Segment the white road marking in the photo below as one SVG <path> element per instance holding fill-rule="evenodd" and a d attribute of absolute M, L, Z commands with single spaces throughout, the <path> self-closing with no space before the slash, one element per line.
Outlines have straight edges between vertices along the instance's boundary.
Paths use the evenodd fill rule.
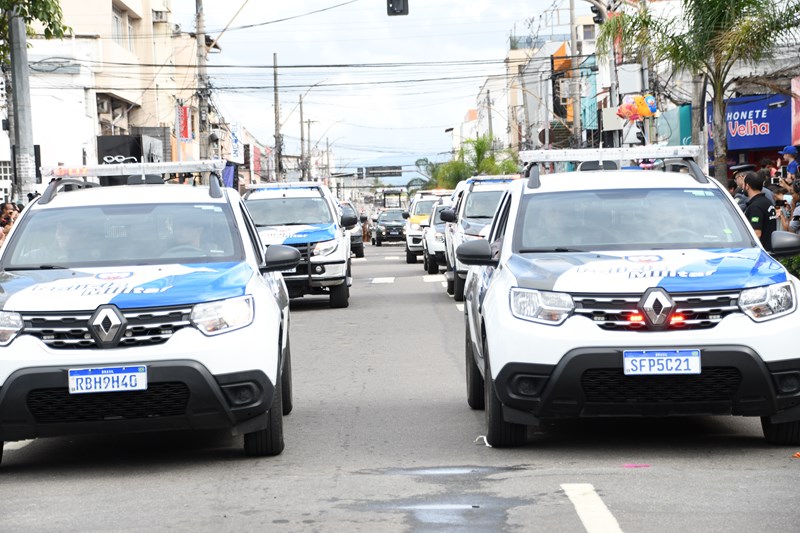
<path fill-rule="evenodd" d="M 365 262 L 368 260 L 365 258 L 353 258 L 352 257 L 351 262 Z"/>
<path fill-rule="evenodd" d="M 622 533 L 618 522 L 605 505 L 600 497 L 595 491 L 593 485 L 586 483 L 578 484 L 562 484 L 561 487 L 565 492 L 571 501 L 587 533 Z"/>
<path fill-rule="evenodd" d="M 398 260 L 402 258 L 399 256 L 385 256 L 384 259 L 387 260 Z"/>
<path fill-rule="evenodd" d="M 373 278 L 372 281 L 373 284 L 389 284 L 394 283 L 395 279 L 394 277 L 383 277 L 379 278 Z"/>
<path fill-rule="evenodd" d="M 32 443 L 34 441 L 31 439 L 25 440 L 12 442 L 8 442 L 4 444 L 3 449 L 6 451 L 14 450 L 18 450 Z"/>
<path fill-rule="evenodd" d="M 464 304 L 462 303 L 457 303 L 455 304 L 457 308 L 460 312 L 462 312 L 464 311 Z"/>
<path fill-rule="evenodd" d="M 445 279 L 443 275 L 427 275 L 423 276 L 423 281 L 426 282 L 440 282 L 444 280 Z"/>

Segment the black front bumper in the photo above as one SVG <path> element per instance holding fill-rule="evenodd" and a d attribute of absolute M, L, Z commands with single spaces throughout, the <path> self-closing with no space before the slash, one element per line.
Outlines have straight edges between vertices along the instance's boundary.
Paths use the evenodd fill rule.
<path fill-rule="evenodd" d="M 11 375 L 0 390 L 0 442 L 35 438 L 85 434 L 142 432 L 147 431 L 230 428 L 234 434 L 249 433 L 266 427 L 275 387 L 261 370 L 214 375 L 196 361 L 176 360 L 135 364 L 148 366 L 148 387 L 146 391 L 70 394 L 68 390 L 68 367 L 41 367 L 18 370 Z"/>
<path fill-rule="evenodd" d="M 779 393 L 779 380 L 788 374 L 800 378 L 800 358 L 766 364 L 751 349 L 740 346 L 716 346 L 702 349 L 702 369 L 699 375 L 624 376 L 622 350 L 603 348 L 585 348 L 571 351 L 556 365 L 513 363 L 505 366 L 495 379 L 495 389 L 504 407 L 504 415 L 507 421 L 534 425 L 541 419 L 612 416 L 736 415 L 749 416 L 770 416 L 775 423 L 800 419 L 800 389 L 789 393 Z"/>

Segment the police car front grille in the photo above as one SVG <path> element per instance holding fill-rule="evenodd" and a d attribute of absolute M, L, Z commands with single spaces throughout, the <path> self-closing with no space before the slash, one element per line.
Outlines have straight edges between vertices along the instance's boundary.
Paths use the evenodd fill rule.
<path fill-rule="evenodd" d="M 37 423 L 64 423 L 97 422 L 107 420 L 125 420 L 175 416 L 179 416 L 185 413 L 190 394 L 186 384 L 179 382 L 165 382 L 163 383 L 150 383 L 147 390 L 88 394 L 70 394 L 68 388 L 39 389 L 30 391 L 27 398 L 27 406 Z"/>
<path fill-rule="evenodd" d="M 301 256 L 301 263 L 307 262 L 309 251 L 310 244 L 306 243 L 297 243 L 295 244 L 291 244 L 287 245 L 296 249 L 300 252 Z"/>
<path fill-rule="evenodd" d="M 89 323 L 92 313 L 56 313 L 48 312 L 23 314 L 24 327 L 22 334 L 31 335 L 40 339 L 50 348 L 59 349 L 95 349 L 99 348 L 89 329 Z M 120 347 L 158 345 L 166 342 L 178 330 L 190 326 L 191 307 L 171 307 L 131 310 L 121 310 L 127 321 L 126 331 L 119 343 Z"/>
<path fill-rule="evenodd" d="M 670 293 L 670 297 L 674 300 L 676 307 L 671 316 L 679 315 L 682 319 L 668 326 L 668 330 L 680 330 L 709 329 L 715 327 L 722 319 L 731 314 L 739 312 L 738 302 L 739 292 L 722 291 L 720 292 L 688 293 Z M 607 295 L 577 294 L 572 296 L 575 306 L 575 314 L 591 319 L 601 328 L 607 330 L 632 331 L 649 331 L 646 322 L 632 321 L 631 317 L 642 314 L 639 304 L 643 295 Z"/>
<path fill-rule="evenodd" d="M 734 367 L 704 367 L 701 374 L 689 375 L 665 375 L 625 376 L 622 369 L 590 369 L 584 372 L 581 378 L 581 385 L 588 402 L 620 404 L 673 402 L 678 403 L 712 401 L 728 401 L 736 394 L 742 379 L 741 371 Z"/>

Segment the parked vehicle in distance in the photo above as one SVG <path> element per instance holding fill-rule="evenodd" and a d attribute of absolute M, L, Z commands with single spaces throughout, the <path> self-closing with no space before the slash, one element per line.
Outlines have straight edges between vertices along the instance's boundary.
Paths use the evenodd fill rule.
<path fill-rule="evenodd" d="M 460 181 L 452 197 L 453 207 L 442 211 L 441 218 L 446 222 L 445 245 L 447 292 L 453 295 L 456 301 L 463 301 L 464 285 L 468 268 L 456 258 L 455 250 L 464 242 L 481 238 L 481 230 L 488 226 L 491 222 L 500 199 L 506 189 L 520 175 L 501 175 L 499 176 L 481 176 Z"/>
<path fill-rule="evenodd" d="M 588 162 L 602 156 L 605 168 L 635 161 L 662 159 L 662 170 L 600 170 L 540 175 L 535 165 L 529 179 L 515 181 L 503 195 L 487 239 L 468 240 L 457 249 L 458 260 L 469 267 L 465 290 L 465 347 L 467 402 L 474 409 L 485 409 L 487 443 L 496 448 L 525 444 L 527 426 L 543 427 L 562 418 L 725 415 L 759 416 L 765 440 L 776 445 L 800 445 L 800 357 L 785 342 L 800 337 L 800 319 L 797 301 L 800 283 L 775 257 L 800 255 L 800 234 L 777 231 L 771 235 L 772 253 L 765 251 L 749 222 L 726 189 L 691 160 L 703 147 L 667 146 L 598 150 L 564 150 L 562 155 L 536 151 L 524 153 L 534 161 L 554 162 L 556 157 Z"/>
<path fill-rule="evenodd" d="M 350 249 L 350 237 L 344 228 L 354 225 L 358 220 L 355 216 L 342 214 L 328 187 L 316 182 L 281 182 L 266 184 L 260 184 L 250 189 L 244 198 L 258 229 L 261 238 L 267 245 L 282 244 L 296 248 L 301 254 L 301 261 L 296 268 L 284 271 L 283 276 L 292 299 L 307 295 L 329 295 L 331 308 L 346 308 L 349 304 L 349 289 L 351 282 Z"/>
<path fill-rule="evenodd" d="M 385 242 L 403 242 L 405 239 L 405 221 L 403 218 L 404 208 L 388 208 L 381 211 L 373 220 L 371 241 L 374 246 L 381 246 Z"/>
<path fill-rule="evenodd" d="M 449 198 L 453 191 L 442 189 L 420 191 L 416 193 L 407 212 L 403 215 L 406 220 L 405 232 L 406 236 L 406 263 L 412 264 L 416 262 L 416 258 L 423 254 L 422 233 L 422 224 L 428 220 L 434 205 L 440 203 Z"/>
<path fill-rule="evenodd" d="M 445 204 L 438 204 L 433 206 L 433 210 L 428 222 L 422 224 L 423 230 L 423 266 L 428 274 L 437 274 L 441 267 L 446 267 L 444 234 L 445 230 L 445 224 L 441 217 L 441 212 L 449 206 Z"/>
<path fill-rule="evenodd" d="M 343 216 L 351 216 L 355 218 L 356 222 L 353 226 L 349 226 L 346 228 L 350 234 L 350 242 L 351 252 L 358 258 L 364 258 L 363 224 L 367 222 L 367 217 L 359 214 L 352 202 L 347 201 L 340 203 Z"/>
<path fill-rule="evenodd" d="M 256 456 L 278 455 L 284 450 L 282 417 L 292 411 L 292 389 L 288 293 L 279 271 L 295 267 L 301 257 L 295 249 L 278 245 L 265 249 L 237 190 L 222 187 L 219 178 L 212 173 L 209 186 L 188 187 L 163 183 L 162 172 L 220 171 L 225 162 L 198 162 L 141 164 L 141 175 L 127 177 L 120 172 L 131 172 L 131 164 L 42 170 L 51 181 L 45 192 L 31 201 L 10 232 L 0 255 L 0 456 L 3 442 L 55 436 L 181 430 L 226 429 L 244 435 L 244 452 Z M 103 182 L 125 180 L 128 184 L 108 186 L 63 176 L 99 177 Z"/>

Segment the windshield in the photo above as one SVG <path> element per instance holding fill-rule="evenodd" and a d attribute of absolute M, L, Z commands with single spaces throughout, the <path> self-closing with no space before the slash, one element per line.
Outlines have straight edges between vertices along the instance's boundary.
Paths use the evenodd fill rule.
<path fill-rule="evenodd" d="M 700 248 L 741 248 L 755 246 L 737 213 L 719 190 L 697 189 L 627 189 L 623 190 L 578 191 L 525 195 L 521 206 L 517 227 L 522 229 L 515 235 L 515 251 L 522 253 L 527 251 L 582 250 L 626 250 Z"/>
<path fill-rule="evenodd" d="M 354 208 L 349 204 L 343 204 L 341 205 L 342 213 L 345 216 L 352 216 L 357 218 L 358 220 L 358 215 Z"/>
<path fill-rule="evenodd" d="M 437 198 L 434 200 L 421 200 L 415 203 L 414 209 L 411 215 L 430 215 L 433 206 L 440 202 Z"/>
<path fill-rule="evenodd" d="M 257 226 L 320 224 L 330 224 L 334 222 L 327 203 L 323 197 L 301 197 L 299 198 L 271 198 L 251 199 L 247 200 L 247 205 L 253 219 Z"/>
<path fill-rule="evenodd" d="M 402 215 L 402 211 L 385 211 L 380 214 L 378 218 L 378 223 L 393 222 L 404 222 Z"/>
<path fill-rule="evenodd" d="M 491 219 L 494 215 L 498 204 L 503 194 L 503 191 L 473 191 L 466 197 L 464 213 L 463 217 L 470 219 Z"/>
<path fill-rule="evenodd" d="M 14 235 L 3 265 L 7 269 L 110 266 L 114 265 L 179 263 L 200 263 L 243 260 L 242 246 L 228 207 L 215 204 L 153 204 L 139 205 L 92 206 L 42 210 L 30 212 Z"/>

